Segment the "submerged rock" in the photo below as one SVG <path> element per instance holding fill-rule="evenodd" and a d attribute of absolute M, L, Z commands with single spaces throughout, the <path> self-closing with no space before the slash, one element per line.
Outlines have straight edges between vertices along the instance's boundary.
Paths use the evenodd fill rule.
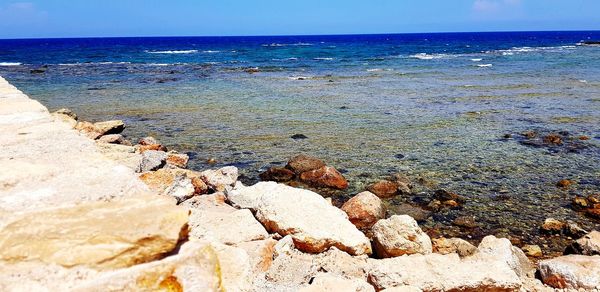
<path fill-rule="evenodd" d="M 381 198 L 389 198 L 393 197 L 398 194 L 398 184 L 394 182 L 386 180 L 381 180 L 367 187 L 368 190 L 376 195 Z"/>
<path fill-rule="evenodd" d="M 539 257 L 543 256 L 543 254 L 541 248 L 537 245 L 526 245 L 522 247 L 522 249 L 526 255 L 532 257 Z"/>
<path fill-rule="evenodd" d="M 568 255 L 538 262 L 538 269 L 540 276 L 544 284 L 561 289 L 587 289 L 592 290 L 600 287 L 600 256 Z"/>
<path fill-rule="evenodd" d="M 547 218 L 541 227 L 542 231 L 549 233 L 561 233 L 564 227 L 565 227 L 565 223 L 560 221 L 553 218 Z"/>
<path fill-rule="evenodd" d="M 344 204 L 341 209 L 347 214 L 350 221 L 359 229 L 369 229 L 379 220 L 385 218 L 385 208 L 379 198 L 371 192 L 366 191 L 358 194 L 353 197 Z"/>
<path fill-rule="evenodd" d="M 294 178 L 295 174 L 293 171 L 286 168 L 278 167 L 271 167 L 266 171 L 261 173 L 259 176 L 262 181 L 266 181 L 285 182 L 292 180 Z"/>
<path fill-rule="evenodd" d="M 227 194 L 228 200 L 235 206 L 242 208 L 248 208 L 254 211 L 257 219 L 271 232 L 275 232 L 283 236 L 291 235 L 295 245 L 301 251 L 316 253 L 324 251 L 333 246 L 354 255 L 371 254 L 371 247 L 368 238 L 351 223 L 345 213 L 332 205 L 320 195 L 310 191 L 291 187 L 273 182 L 261 182 L 252 186 L 246 187 L 238 187 Z"/>
<path fill-rule="evenodd" d="M 287 163 L 286 167 L 291 170 L 298 175 L 302 173 L 320 168 L 326 166 L 324 162 L 317 158 L 307 155 L 301 154 L 291 158 Z"/>
<path fill-rule="evenodd" d="M 570 245 L 565 249 L 565 254 L 569 254 L 594 255 L 600 255 L 600 232 L 596 231 L 593 231 L 576 240 Z"/>
<path fill-rule="evenodd" d="M 373 245 L 377 256 L 382 258 L 395 257 L 403 255 L 418 254 L 428 254 L 432 252 L 432 244 L 428 235 L 424 233 L 412 217 L 405 215 L 395 215 L 387 219 L 378 221 L 372 228 L 373 236 Z"/>
<path fill-rule="evenodd" d="M 300 174 L 300 178 L 303 182 L 307 183 L 312 186 L 319 187 L 325 187 L 337 189 L 341 189 L 342 190 L 348 188 L 348 183 L 341 173 L 333 167 L 323 166 L 323 167 L 310 171 L 304 172 Z"/>

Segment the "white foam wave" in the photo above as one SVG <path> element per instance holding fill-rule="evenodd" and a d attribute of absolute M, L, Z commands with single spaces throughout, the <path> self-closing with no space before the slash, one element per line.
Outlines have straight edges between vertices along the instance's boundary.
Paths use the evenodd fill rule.
<path fill-rule="evenodd" d="M 334 58 L 328 57 L 319 57 L 315 58 L 312 59 L 316 60 L 322 60 L 329 61 L 334 60 Z"/>
<path fill-rule="evenodd" d="M 271 60 L 275 61 L 294 61 L 298 60 L 298 58 L 292 57 L 288 58 L 280 59 L 275 58 Z"/>
<path fill-rule="evenodd" d="M 73 63 L 60 63 L 57 65 L 62 66 L 76 66 L 95 65 L 104 65 L 119 64 L 123 65 L 124 64 L 131 64 L 131 62 L 112 62 L 108 61 L 106 62 L 97 62 L 79 63 L 81 62 Z"/>
<path fill-rule="evenodd" d="M 154 54 L 189 54 L 196 53 L 199 51 L 197 50 L 174 50 L 156 51 L 150 51 L 146 50 L 145 52 L 147 53 Z"/>
<path fill-rule="evenodd" d="M 298 43 L 276 43 L 266 44 L 262 44 L 263 47 L 277 47 L 294 46 L 311 46 L 314 44 L 310 43 L 304 43 L 300 42 Z"/>
<path fill-rule="evenodd" d="M 311 79 L 314 77 L 310 76 L 292 76 L 288 77 L 288 79 L 293 80 L 302 80 Z"/>
<path fill-rule="evenodd" d="M 522 47 L 514 47 L 509 49 L 499 50 L 495 50 L 487 51 L 484 53 L 493 54 L 500 54 L 504 56 L 511 56 L 517 54 L 536 52 L 563 52 L 577 49 L 577 46 L 569 45 L 564 45 L 562 46 L 552 46 L 530 47 L 526 46 Z"/>
<path fill-rule="evenodd" d="M 18 66 L 22 65 L 22 63 L 16 62 L 0 62 L 0 66 Z"/>
<path fill-rule="evenodd" d="M 201 52 L 205 53 L 218 53 L 221 51 L 215 50 L 205 50 Z"/>
<path fill-rule="evenodd" d="M 494 65 L 492 64 L 478 64 L 477 67 L 485 68 L 486 67 L 491 67 Z"/>
<path fill-rule="evenodd" d="M 422 60 L 426 60 L 439 59 L 444 58 L 449 56 L 445 54 L 434 54 L 420 53 L 418 54 L 410 55 L 411 58 L 414 58 Z"/>
<path fill-rule="evenodd" d="M 471 61 L 476 62 L 480 62 L 484 59 L 480 58 L 472 58 Z"/>

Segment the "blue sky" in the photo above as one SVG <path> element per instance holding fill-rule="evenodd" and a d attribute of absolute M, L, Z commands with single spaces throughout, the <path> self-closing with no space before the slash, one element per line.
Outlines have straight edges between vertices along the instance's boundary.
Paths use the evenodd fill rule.
<path fill-rule="evenodd" d="M 235 0 L 162 0 L 42 0 L 18 1 L 0 0 L 0 38 L 107 36 L 246 35 L 327 34 L 480 31 L 549 30 L 600 30 L 600 0 L 388 0 L 359 1 L 355 0 L 308 0 L 298 1 L 264 0 L 249 1 Z"/>

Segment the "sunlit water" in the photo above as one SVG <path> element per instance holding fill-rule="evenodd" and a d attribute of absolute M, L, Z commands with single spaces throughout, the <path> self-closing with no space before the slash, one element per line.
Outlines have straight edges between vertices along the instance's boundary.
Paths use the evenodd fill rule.
<path fill-rule="evenodd" d="M 307 153 L 321 158 L 344 172 L 352 187 L 341 196 L 348 196 L 364 189 L 369 183 L 397 172 L 427 182 L 416 190 L 427 192 L 442 187 L 469 198 L 463 208 L 441 211 L 423 223 L 424 227 L 441 229 L 443 233 L 477 237 L 482 234 L 511 235 L 532 242 L 549 244 L 552 250 L 562 250 L 562 245 L 537 236 L 539 227 L 545 218 L 570 219 L 589 229 L 598 228 L 600 224 L 573 211 L 569 205 L 573 196 L 600 192 L 600 47 L 575 45 L 581 40 L 600 39 L 600 32 L 571 32 L 563 33 L 428 34 L 359 36 L 208 38 L 148 38 L 0 41 L 0 74 L 31 96 L 53 109 L 69 107 L 85 120 L 123 119 L 127 125 L 125 133 L 132 141 L 147 135 L 154 136 L 171 148 L 192 154 L 191 168 L 207 169 L 206 159 L 215 157 L 220 165 L 238 165 L 247 182 L 256 181 L 260 172 L 273 165 L 283 165 L 288 158 L 299 153 Z M 579 147 L 573 152 L 564 147 L 532 147 L 523 144 L 519 133 L 533 129 L 543 134 L 567 130 Z M 474 215 L 480 226 L 477 230 L 461 230 L 450 223 L 460 215 Z M 571 179 L 577 184 L 566 191 L 554 186 L 561 179 Z M 416 201 L 421 196 L 396 198 L 391 204 Z M 29 71 L 48 64 L 46 73 L 33 74 Z M 289 138 L 295 134 L 305 134 L 309 139 L 297 140 Z M 583 134 L 591 139 L 578 141 Z"/>

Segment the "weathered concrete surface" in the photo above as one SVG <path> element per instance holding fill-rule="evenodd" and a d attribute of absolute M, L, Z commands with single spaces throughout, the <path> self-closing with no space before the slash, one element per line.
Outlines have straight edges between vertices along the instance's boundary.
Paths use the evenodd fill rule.
<path fill-rule="evenodd" d="M 117 197 L 130 197 L 150 192 L 148 188 L 137 179 L 132 169 L 119 164 L 105 156 L 98 150 L 94 142 L 73 130 L 69 124 L 58 118 L 52 116 L 45 107 L 38 102 L 31 99 L 0 77 L 0 149 L 0 226 L 11 222 L 4 215 L 14 212 L 24 212 L 62 205 L 71 205 L 85 201 L 110 200 Z"/>

